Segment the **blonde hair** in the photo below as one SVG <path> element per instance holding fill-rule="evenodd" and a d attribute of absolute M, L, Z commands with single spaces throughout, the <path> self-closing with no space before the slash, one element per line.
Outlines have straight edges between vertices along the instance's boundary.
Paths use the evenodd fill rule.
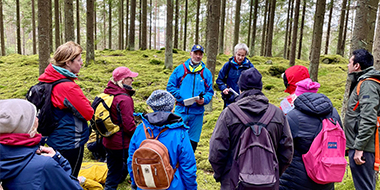
<path fill-rule="evenodd" d="M 118 81 L 114 81 L 116 80 L 112 77 L 111 77 L 110 81 L 113 82 L 113 83 L 121 88 L 123 88 L 123 80 L 124 78 Z"/>
<path fill-rule="evenodd" d="M 72 61 L 78 56 L 82 53 L 82 47 L 78 44 L 72 41 L 69 41 L 64 44 L 60 45 L 55 52 L 53 58 L 49 61 L 53 64 L 60 67 L 64 67 L 65 66 L 67 61 Z"/>

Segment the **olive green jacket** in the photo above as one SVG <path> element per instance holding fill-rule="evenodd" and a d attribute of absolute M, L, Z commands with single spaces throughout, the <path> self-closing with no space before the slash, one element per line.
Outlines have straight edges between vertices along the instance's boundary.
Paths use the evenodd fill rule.
<path fill-rule="evenodd" d="M 375 133 L 377 118 L 379 114 L 380 94 L 380 84 L 374 81 L 368 80 L 363 82 L 360 87 L 359 96 L 356 91 L 358 82 L 367 78 L 376 78 L 380 79 L 380 71 L 375 70 L 373 66 L 366 69 L 359 72 L 354 72 L 349 74 L 349 77 L 352 81 L 351 86 L 352 84 L 350 95 L 348 102 L 346 115 L 344 121 L 344 126 L 346 138 L 346 147 L 350 149 L 361 150 L 368 152 L 376 152 L 374 147 L 375 143 Z M 359 100 L 359 104 L 356 110 L 354 111 L 355 106 Z"/>

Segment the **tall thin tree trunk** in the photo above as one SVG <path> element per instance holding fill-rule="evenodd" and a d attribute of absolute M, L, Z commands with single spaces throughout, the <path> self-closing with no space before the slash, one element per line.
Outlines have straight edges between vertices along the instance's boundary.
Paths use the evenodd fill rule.
<path fill-rule="evenodd" d="M 112 49 L 112 0 L 107 1 L 109 2 L 108 13 L 109 14 L 108 19 L 109 19 L 108 24 L 109 22 L 108 28 L 109 40 L 108 38 L 109 44 L 108 49 Z"/>
<path fill-rule="evenodd" d="M 264 12 L 264 20 L 263 24 L 262 37 L 261 48 L 260 55 L 263 56 L 265 55 L 265 49 L 266 39 L 265 41 L 266 37 L 267 19 L 268 10 L 269 2 L 271 0 L 265 0 L 265 4 L 266 4 Z"/>
<path fill-rule="evenodd" d="M 54 9 L 55 17 L 54 15 L 55 27 L 55 48 L 57 49 L 60 45 L 60 28 L 59 15 L 60 17 L 59 12 L 59 0 L 54 0 Z"/>
<path fill-rule="evenodd" d="M 250 56 L 254 56 L 255 54 L 255 42 L 256 38 L 257 22 L 258 6 L 258 0 L 255 0 L 255 5 L 253 17 L 253 21 L 252 36 L 250 50 Z"/>
<path fill-rule="evenodd" d="M 240 14 L 241 4 L 241 0 L 237 0 L 236 3 L 235 19 L 234 32 L 234 38 L 233 47 L 237 44 L 239 43 L 239 35 L 240 29 L 239 31 L 240 23 Z"/>
<path fill-rule="evenodd" d="M 62 7 L 64 7 L 64 2 L 60 1 L 59 12 L 59 19 L 60 19 L 59 23 L 61 23 L 60 28 L 60 44 L 63 44 L 64 38 L 64 24 L 65 26 L 63 18 Z"/>
<path fill-rule="evenodd" d="M 297 39 L 298 23 L 299 19 L 300 1 L 302 0 L 294 0 L 296 1 L 295 8 L 294 16 L 293 33 L 291 46 L 291 50 L 289 60 L 289 64 L 290 66 L 294 66 L 295 64 L 296 53 Z"/>
<path fill-rule="evenodd" d="M 142 41 L 142 0 L 139 0 L 139 37 L 138 35 L 139 39 L 138 37 L 139 41 L 139 48 L 141 48 L 142 44 L 141 45 Z"/>
<path fill-rule="evenodd" d="M 94 57 L 95 59 L 94 52 L 94 35 L 93 31 L 94 29 L 93 25 L 94 17 L 93 19 L 94 13 L 93 15 L 94 9 L 94 0 L 86 0 L 87 8 L 86 13 L 87 11 L 86 17 L 87 15 L 86 34 L 87 38 L 86 45 L 86 65 L 94 64 Z"/>
<path fill-rule="evenodd" d="M 4 56 L 6 55 L 5 46 L 4 30 L 3 12 L 3 2 L 4 1 L 0 0 L 0 30 L 1 46 L 1 55 Z"/>
<path fill-rule="evenodd" d="M 374 59 L 374 65 L 377 70 L 380 70 L 380 10 L 377 17 L 377 22 L 375 38 L 374 45 L 373 53 Z"/>
<path fill-rule="evenodd" d="M 157 39 L 158 33 L 157 26 L 158 18 L 157 20 L 158 16 L 157 17 L 158 13 L 158 10 L 157 1 L 155 1 L 155 6 L 154 10 L 155 8 L 154 19 L 155 19 L 154 26 L 154 34 L 155 32 L 154 39 L 154 49 L 157 49 Z"/>
<path fill-rule="evenodd" d="M 51 54 L 54 50 L 53 49 L 53 25 L 52 27 L 53 17 L 52 8 L 52 4 L 51 0 L 48 0 L 48 5 L 50 10 L 49 13 L 49 36 L 50 48 L 50 52 Z"/>
<path fill-rule="evenodd" d="M 178 49 L 178 37 L 179 23 L 178 25 L 179 17 L 179 0 L 174 0 L 176 1 L 175 12 L 175 18 L 174 33 L 174 48 Z"/>
<path fill-rule="evenodd" d="M 248 30 L 247 45 L 250 46 L 250 39 L 252 24 L 252 16 L 253 12 L 252 14 L 253 5 L 253 1 L 256 1 L 254 0 L 250 0 L 250 8 L 249 17 Z M 248 51 L 247 54 L 249 53 Z"/>
<path fill-rule="evenodd" d="M 172 69 L 173 67 L 173 43 L 172 45 L 173 39 L 172 41 L 173 35 L 173 31 L 172 33 L 173 27 L 173 0 L 167 0 L 167 14 L 166 31 L 165 56 L 165 69 Z"/>
<path fill-rule="evenodd" d="M 65 26 L 65 41 L 75 41 L 74 31 L 73 6 L 73 0 L 65 0 L 64 8 L 65 16 L 64 14 Z"/>
<path fill-rule="evenodd" d="M 141 45 L 140 49 L 142 50 L 146 50 L 147 48 L 147 0 L 141 0 L 142 2 L 142 21 L 141 26 L 142 24 L 141 37 Z"/>
<path fill-rule="evenodd" d="M 288 3 L 287 17 L 286 24 L 285 39 L 284 45 L 283 58 L 285 59 L 289 58 L 287 57 L 288 41 L 289 29 L 290 17 L 291 1 L 292 0 L 289 0 Z"/>
<path fill-rule="evenodd" d="M 219 38 L 219 42 L 218 47 L 219 45 L 218 51 L 219 49 L 219 54 L 223 54 L 224 52 L 224 37 L 225 25 L 226 9 L 226 0 L 222 0 L 221 10 L 220 27 Z"/>
<path fill-rule="evenodd" d="M 344 47 L 343 42 L 343 33 L 344 29 L 345 15 L 347 0 L 343 0 L 342 2 L 340 18 L 339 23 L 338 40 L 337 45 L 337 49 L 336 54 L 343 56 L 343 52 L 342 48 Z"/>
<path fill-rule="evenodd" d="M 37 54 L 36 39 L 36 26 L 35 21 L 36 23 L 35 14 L 35 0 L 32 0 L 32 27 L 32 35 L 33 41 L 32 39 L 33 47 L 33 54 Z M 1 4 L 2 4 L 1 0 L 0 0 L 0 4 Z M 0 5 L 1 7 L 3 5 Z M 1 31 L 2 29 L 2 28 L 0 29 Z M 2 27 L 1 25 L 0 27 Z"/>
<path fill-rule="evenodd" d="M 125 32 L 126 36 L 125 41 L 125 49 L 128 49 L 129 45 L 129 0 L 126 0 L 126 4 L 125 11 L 126 9 L 126 14 L 125 18 L 126 16 L 125 25 L 126 26 L 125 29 L 126 27 Z"/>
<path fill-rule="evenodd" d="M 318 71 L 319 63 L 321 48 L 322 37 L 324 18 L 326 4 L 326 0 L 317 0 L 316 7 L 313 30 L 312 44 L 311 49 L 310 61 L 310 65 L 309 69 L 310 77 L 313 81 L 318 81 Z"/>
<path fill-rule="evenodd" d="M 18 54 L 22 54 L 21 49 L 21 38 L 20 29 L 21 31 L 20 22 L 20 7 L 19 0 L 16 0 L 16 24 L 17 30 L 16 28 L 17 38 L 17 52 Z"/>
<path fill-rule="evenodd" d="M 103 49 L 106 49 L 106 35 L 107 37 L 106 32 L 106 1 L 104 0 L 103 3 Z"/>
<path fill-rule="evenodd" d="M 347 8 L 346 13 L 345 27 L 344 28 L 343 37 L 341 51 L 342 49 L 342 55 L 344 56 L 345 49 L 346 43 L 346 39 L 348 27 L 349 13 L 350 8 L 350 4 L 351 0 L 348 0 Z"/>
<path fill-rule="evenodd" d="M 199 21 L 200 5 L 200 0 L 197 0 L 197 8 L 196 21 L 195 36 L 195 44 L 199 44 Z"/>
<path fill-rule="evenodd" d="M 96 24 L 97 20 L 96 17 L 97 13 L 96 15 L 97 9 L 96 10 L 97 5 L 96 0 L 93 0 L 94 4 L 94 10 L 93 17 L 94 33 L 94 50 L 97 50 L 97 43 L 98 45 L 97 38 L 97 22 Z"/>
<path fill-rule="evenodd" d="M 184 27 L 184 40 L 183 47 L 183 51 L 186 51 L 186 47 L 187 35 L 187 25 L 188 9 L 188 0 L 185 0 L 185 12 Z"/>
<path fill-rule="evenodd" d="M 149 23 L 150 21 L 149 28 L 149 49 L 152 49 L 152 19 L 153 21 L 152 15 L 153 9 L 152 4 L 152 0 L 150 0 L 150 14 Z"/>
<path fill-rule="evenodd" d="M 330 37 L 331 23 L 333 10 L 334 4 L 334 0 L 331 0 L 330 2 L 329 9 L 330 7 L 329 14 L 329 18 L 326 37 L 325 54 L 328 54 L 329 39 Z"/>
<path fill-rule="evenodd" d="M 308 0 L 304 0 L 303 3 L 302 18 L 301 20 L 300 35 L 299 43 L 298 54 L 297 58 L 300 59 L 301 59 L 302 47 L 303 32 L 305 19 L 305 15 L 307 2 L 306 1 Z"/>
<path fill-rule="evenodd" d="M 274 24 L 274 20 L 276 4 L 276 0 L 271 0 L 270 13 L 270 17 L 268 24 L 268 30 L 266 46 L 266 56 L 268 57 L 272 57 L 272 42 L 273 38 Z"/>
<path fill-rule="evenodd" d="M 287 52 L 286 57 L 289 58 L 290 54 L 291 45 L 292 41 L 291 43 L 292 32 L 293 32 L 292 28 L 294 21 L 293 16 L 294 4 L 294 0 L 291 0 L 291 5 L 290 9 L 291 7 L 290 14 L 290 22 L 288 35 L 287 46 Z"/>
<path fill-rule="evenodd" d="M 79 7 L 80 9 L 79 3 L 80 5 L 80 0 L 77 0 L 76 3 L 76 14 L 77 24 L 76 22 L 77 26 L 76 28 L 77 30 L 77 43 L 80 44 L 80 14 L 79 14 L 80 12 Z"/>
<path fill-rule="evenodd" d="M 119 31 L 118 48 L 119 50 L 123 49 L 123 38 L 124 34 L 123 23 L 124 18 L 123 11 L 124 6 L 123 5 L 123 0 L 120 0 L 119 9 L 119 19 L 118 17 L 119 23 L 118 22 L 119 27 Z"/>
<path fill-rule="evenodd" d="M 52 18 L 45 16 L 48 15 L 51 10 L 50 8 L 49 10 L 48 2 L 45 0 L 38 0 L 38 40 L 39 68 L 39 72 L 40 76 L 42 74 L 49 63 L 50 54 L 49 29 L 49 19 L 51 19 Z"/>
<path fill-rule="evenodd" d="M 136 50 L 135 49 L 135 22 L 136 6 L 136 0 L 131 0 L 130 11 L 130 26 L 129 41 L 128 45 L 129 45 L 128 49 L 132 51 Z"/>

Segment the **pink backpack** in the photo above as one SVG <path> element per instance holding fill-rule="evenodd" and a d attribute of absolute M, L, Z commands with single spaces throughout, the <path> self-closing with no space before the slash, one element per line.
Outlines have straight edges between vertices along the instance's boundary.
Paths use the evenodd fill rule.
<path fill-rule="evenodd" d="M 341 182 L 344 176 L 346 168 L 347 162 L 345 158 L 345 153 L 346 139 L 343 131 L 338 122 L 333 120 L 332 118 L 322 120 L 322 128 L 319 134 L 315 138 L 312 143 L 309 150 L 306 154 L 302 155 L 303 160 L 308 176 L 315 182 L 319 184 L 325 184 L 335 182 Z"/>

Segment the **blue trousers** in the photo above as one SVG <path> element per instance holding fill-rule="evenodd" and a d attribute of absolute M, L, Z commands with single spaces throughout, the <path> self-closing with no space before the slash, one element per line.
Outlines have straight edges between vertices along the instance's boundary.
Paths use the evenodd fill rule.
<path fill-rule="evenodd" d="M 360 190 L 375 190 L 376 184 L 376 177 L 374 169 L 374 162 L 375 158 L 374 153 L 364 151 L 363 155 L 365 158 L 365 163 L 362 165 L 356 165 L 356 164 L 353 158 L 355 153 L 355 150 L 351 149 L 349 149 L 349 163 L 353 180 L 354 182 L 355 189 Z"/>
<path fill-rule="evenodd" d="M 190 140 L 195 142 L 197 143 L 199 142 L 203 124 L 203 113 L 201 114 L 192 114 L 180 113 L 176 112 L 174 113 L 182 118 L 185 125 L 189 126 L 189 130 L 188 131 Z"/>
<path fill-rule="evenodd" d="M 116 150 L 105 148 L 107 153 L 107 163 L 108 171 L 104 190 L 116 190 L 118 186 L 119 183 L 123 182 L 126 178 L 128 174 L 127 162 L 128 154 L 128 149 Z M 123 154 L 123 150 L 124 152 L 124 157 Z"/>

